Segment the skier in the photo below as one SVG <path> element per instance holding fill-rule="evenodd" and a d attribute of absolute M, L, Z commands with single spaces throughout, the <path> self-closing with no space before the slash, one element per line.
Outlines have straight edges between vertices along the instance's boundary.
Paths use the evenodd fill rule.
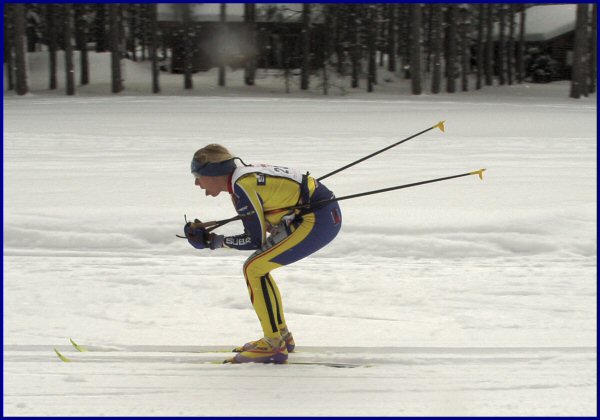
<path fill-rule="evenodd" d="M 334 198 L 334 194 L 311 176 L 286 167 L 265 165 L 247 165 L 239 158 L 234 156 L 222 145 L 210 144 L 195 153 L 191 163 L 191 171 L 195 178 L 195 184 L 205 191 L 206 195 L 216 197 L 222 192 L 229 192 L 238 215 L 245 215 L 242 219 L 245 230 L 243 234 L 235 236 L 226 236 L 210 233 L 203 227 L 196 227 L 189 221 L 184 228 L 185 235 L 192 246 L 199 249 L 209 248 L 213 250 L 224 247 L 242 250 L 257 250 L 244 262 L 243 271 L 252 304 L 263 329 L 264 337 L 232 350 L 238 354 L 229 361 L 235 363 L 284 363 L 295 346 L 294 339 L 286 324 L 281 296 L 278 287 L 271 274 L 274 269 L 296 262 L 324 247 L 336 237 L 341 227 L 342 217 L 338 202 L 330 202 L 314 208 L 287 210 L 280 209 L 301 204 L 307 204 Z M 237 166 L 235 160 L 240 161 L 244 166 Z"/>

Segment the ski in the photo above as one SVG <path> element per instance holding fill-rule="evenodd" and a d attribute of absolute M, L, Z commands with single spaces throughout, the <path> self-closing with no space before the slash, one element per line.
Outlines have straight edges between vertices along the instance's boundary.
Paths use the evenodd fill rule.
<path fill-rule="evenodd" d="M 225 364 L 242 365 L 249 365 L 244 363 L 244 364 L 231 363 L 231 359 L 221 360 L 209 360 L 197 359 L 189 357 L 183 359 L 176 356 L 164 356 L 157 358 L 136 358 L 131 356 L 124 358 L 110 357 L 105 354 L 101 356 L 99 354 L 84 358 L 70 356 L 69 358 L 63 354 L 56 348 L 53 349 L 59 359 L 65 363 L 84 363 L 107 362 L 112 361 L 116 362 L 129 361 L 142 361 L 146 362 L 151 361 L 183 363 L 225 365 Z M 321 366 L 335 368 L 347 368 L 370 367 L 370 365 L 359 364 L 355 363 L 321 361 L 301 360 L 289 360 L 281 365 L 292 365 Z M 75 349 L 80 352 L 90 352 L 90 350 L 73 342 L 72 344 Z"/>
<path fill-rule="evenodd" d="M 82 352 L 104 353 L 109 352 L 121 352 L 125 351 L 134 352 L 164 352 L 161 346 L 144 346 L 116 347 L 90 346 L 84 346 L 77 343 L 71 338 L 69 338 L 70 343 L 77 351 Z M 186 346 L 174 350 L 170 349 L 169 352 L 186 353 L 232 353 L 233 346 L 229 349 L 221 347 L 210 347 Z"/>

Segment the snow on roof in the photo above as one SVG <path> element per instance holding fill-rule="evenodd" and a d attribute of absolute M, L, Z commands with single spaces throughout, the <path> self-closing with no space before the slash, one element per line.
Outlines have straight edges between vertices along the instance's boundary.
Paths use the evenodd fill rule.
<path fill-rule="evenodd" d="M 574 30 L 576 17 L 576 4 L 562 4 L 560 5 L 544 5 L 534 6 L 526 10 L 525 25 L 526 30 L 525 41 L 545 41 L 568 32 Z"/>

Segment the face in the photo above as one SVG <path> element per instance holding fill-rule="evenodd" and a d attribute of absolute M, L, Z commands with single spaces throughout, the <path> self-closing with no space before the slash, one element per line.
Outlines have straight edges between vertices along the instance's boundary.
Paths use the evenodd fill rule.
<path fill-rule="evenodd" d="M 205 196 L 211 196 L 215 197 L 219 195 L 223 190 L 222 177 L 205 176 L 200 176 L 195 179 L 195 184 L 205 191 Z"/>

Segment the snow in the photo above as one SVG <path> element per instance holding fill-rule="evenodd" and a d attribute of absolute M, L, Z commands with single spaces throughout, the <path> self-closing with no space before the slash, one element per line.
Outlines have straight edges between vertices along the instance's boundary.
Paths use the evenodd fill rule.
<path fill-rule="evenodd" d="M 534 416 L 596 416 L 597 178 L 596 97 L 569 100 L 567 83 L 486 88 L 472 93 L 410 96 L 406 81 L 394 80 L 373 94 L 348 90 L 349 95 L 320 96 L 316 85 L 309 93 L 285 95 L 282 80 L 265 74 L 254 89 L 243 86 L 241 72 L 228 72 L 228 88 L 218 89 L 214 72 L 195 75 L 195 90 L 183 93 L 182 75 L 162 75 L 163 94 L 152 96 L 147 63 L 127 63 L 126 92 L 110 96 L 107 55 L 94 55 L 93 83 L 70 98 L 48 90 L 43 56 L 31 57 L 30 82 L 33 92 L 21 98 L 4 91 L 4 411 L 7 416 L 249 415 Z M 282 291 L 288 321 L 300 351 L 289 360 L 323 360 L 361 364 L 352 370 L 318 366 L 215 365 L 200 362 L 223 359 L 228 354 L 197 351 L 227 348 L 261 336 L 260 327 L 249 301 L 240 267 L 249 253 L 228 250 L 198 251 L 174 235 L 182 233 L 183 215 L 209 220 L 234 216 L 229 197 L 206 198 L 194 184 L 188 166 L 193 152 L 209 142 L 223 143 L 246 161 L 292 166 L 319 176 L 439 122 L 446 119 L 446 133 L 436 129 L 336 175 L 324 182 L 339 196 L 487 168 L 483 181 L 473 176 L 342 202 L 344 225 L 337 239 L 312 257 L 272 272 Z M 114 351 L 79 353 L 68 344 L 68 336 L 85 346 L 100 346 Z M 75 362 L 63 364 L 53 353 L 54 346 Z M 237 221 L 220 229 L 227 233 L 240 233 Z"/>

